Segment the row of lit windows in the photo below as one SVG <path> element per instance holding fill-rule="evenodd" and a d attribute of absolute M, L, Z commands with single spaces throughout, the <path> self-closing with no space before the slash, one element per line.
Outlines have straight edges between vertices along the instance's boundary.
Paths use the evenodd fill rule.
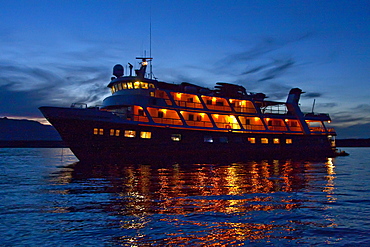
<path fill-rule="evenodd" d="M 163 109 L 159 109 L 148 107 L 148 111 L 151 116 L 153 116 L 153 121 L 157 123 L 163 123 L 167 122 L 171 124 L 172 120 L 177 120 L 178 124 L 182 125 L 182 122 L 180 118 L 179 113 L 183 116 L 187 124 L 193 126 L 201 126 L 194 121 L 200 122 L 204 122 L 202 127 L 213 127 L 210 119 L 208 114 L 204 113 L 195 113 L 191 112 L 183 111 L 178 112 L 174 110 Z M 230 115 L 214 114 L 209 115 L 213 118 L 216 125 L 219 128 L 241 129 L 240 125 L 237 119 L 239 119 L 241 124 L 244 128 L 249 129 L 261 130 L 265 129 L 263 123 L 259 117 L 250 117 Z M 291 131 L 301 131 L 297 120 L 279 119 L 275 119 L 265 118 L 269 130 L 280 131 L 287 131 L 286 125 L 288 125 Z M 146 117 L 146 115 L 143 108 L 137 107 L 135 111 L 139 117 L 139 121 L 149 121 Z M 159 120 L 164 119 L 166 120 Z"/>
<path fill-rule="evenodd" d="M 228 143 L 229 141 L 228 137 L 220 137 L 216 138 L 211 136 L 204 136 L 204 142 L 212 143 L 217 141 L 221 143 Z M 275 138 L 271 139 L 267 138 L 260 138 L 260 143 L 263 144 L 269 144 L 270 142 L 274 144 L 280 144 L 281 142 L 280 138 Z M 137 131 L 133 130 L 124 130 L 123 135 L 125 137 L 131 138 L 135 138 L 137 135 Z M 151 132 L 147 131 L 140 131 L 139 136 L 140 138 L 147 139 L 151 139 Z M 121 131 L 116 129 L 110 129 L 109 133 L 111 137 L 112 136 L 120 136 Z M 174 141 L 181 141 L 182 137 L 181 134 L 172 134 L 171 136 L 171 140 Z M 93 133 L 95 135 L 104 135 L 104 129 L 98 128 L 94 128 Z M 253 137 L 250 137 L 247 139 L 249 143 L 253 144 L 257 144 L 257 139 Z M 243 142 L 241 137 L 236 137 L 232 140 L 235 142 Z M 286 139 L 285 140 L 285 144 L 292 144 L 292 139 L 288 138 Z"/>
<path fill-rule="evenodd" d="M 223 137 L 215 138 L 211 136 L 205 136 L 204 138 L 204 142 L 212 143 L 217 141 L 221 143 L 228 143 L 229 141 L 230 140 L 226 137 Z M 260 143 L 263 144 L 269 144 L 270 142 L 274 144 L 280 144 L 281 142 L 280 138 L 274 138 L 271 140 L 268 138 L 260 138 Z M 248 139 L 247 137 L 248 142 L 252 144 L 256 144 L 257 140 L 257 139 L 253 137 L 249 137 Z M 286 139 L 285 140 L 285 144 L 291 144 L 293 143 L 292 139 L 288 138 Z M 232 141 L 237 142 L 243 142 L 242 139 L 237 137 Z"/>
<path fill-rule="evenodd" d="M 132 138 L 136 137 L 137 134 L 136 131 L 132 130 L 124 130 L 123 135 L 125 137 Z M 151 137 L 151 132 L 145 131 L 140 131 L 139 136 L 144 139 L 150 139 Z M 110 129 L 109 134 L 111 136 L 120 136 L 121 130 L 114 129 Z M 104 129 L 100 128 L 94 128 L 93 130 L 93 134 L 96 135 L 104 135 Z"/>
<path fill-rule="evenodd" d="M 144 89 L 155 88 L 154 84 L 145 82 L 141 82 L 137 81 L 136 82 L 118 83 L 117 83 L 111 88 L 112 92 L 113 93 L 117 91 L 129 89 Z"/>

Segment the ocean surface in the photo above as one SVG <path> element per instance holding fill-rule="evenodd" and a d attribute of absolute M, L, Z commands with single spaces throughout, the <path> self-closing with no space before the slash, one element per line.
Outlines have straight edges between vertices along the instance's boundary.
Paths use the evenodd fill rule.
<path fill-rule="evenodd" d="M 342 148 L 351 155 L 319 162 L 284 160 L 271 160 L 224 164 L 120 165 L 102 163 L 94 165 L 78 162 L 69 149 L 49 148 L 0 148 L 0 246 L 288 246 L 370 246 L 370 148 Z"/>

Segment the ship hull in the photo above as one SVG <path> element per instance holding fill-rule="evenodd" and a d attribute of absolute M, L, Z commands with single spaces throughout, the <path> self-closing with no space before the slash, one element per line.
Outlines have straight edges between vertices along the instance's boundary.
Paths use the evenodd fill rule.
<path fill-rule="evenodd" d="M 223 132 L 207 130 L 183 129 L 166 126 L 152 126 L 123 120 L 114 114 L 93 109 L 81 109 L 50 107 L 40 107 L 41 111 L 48 120 L 57 130 L 66 144 L 80 161 L 120 163 L 171 163 L 182 162 L 201 163 L 240 162 L 250 160 L 277 159 L 317 159 L 334 156 L 334 150 L 326 135 L 306 135 L 271 133 L 244 133 L 232 131 Z M 134 137 L 125 136 L 125 130 L 133 131 Z M 150 133 L 150 138 L 142 138 L 140 133 Z M 269 143 L 261 143 L 261 139 L 267 139 Z M 251 143 L 248 138 L 254 138 L 255 143 Z M 279 143 L 273 143 L 274 138 Z M 293 143 L 287 144 L 287 139 Z"/>

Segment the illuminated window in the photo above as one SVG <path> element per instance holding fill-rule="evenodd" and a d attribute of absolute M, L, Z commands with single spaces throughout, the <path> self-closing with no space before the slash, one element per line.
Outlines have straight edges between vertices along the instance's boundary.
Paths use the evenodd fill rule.
<path fill-rule="evenodd" d="M 292 144 L 292 139 L 286 139 L 286 144 Z"/>
<path fill-rule="evenodd" d="M 171 136 L 171 140 L 176 141 L 181 141 L 181 134 L 172 134 Z"/>
<path fill-rule="evenodd" d="M 141 88 L 144 89 L 148 89 L 149 87 L 148 88 L 148 83 L 144 82 L 141 82 Z"/>
<path fill-rule="evenodd" d="M 204 138 L 204 142 L 212 143 L 213 142 L 213 138 L 210 136 L 205 136 Z"/>
<path fill-rule="evenodd" d="M 140 138 L 146 139 L 150 139 L 151 137 L 151 132 L 144 132 L 143 130 L 140 134 Z"/>
<path fill-rule="evenodd" d="M 261 138 L 261 143 L 264 144 L 268 144 L 268 138 Z"/>
<path fill-rule="evenodd" d="M 98 128 L 94 128 L 93 130 L 93 134 L 96 135 L 98 135 L 99 131 L 99 129 Z"/>
<path fill-rule="evenodd" d="M 115 136 L 119 136 L 120 132 L 120 130 L 116 130 L 115 132 Z"/>
<path fill-rule="evenodd" d="M 113 136 L 115 134 L 115 130 L 114 129 L 110 129 L 110 136 Z"/>
<path fill-rule="evenodd" d="M 133 89 L 133 85 L 132 82 L 128 82 L 127 85 L 127 89 Z"/>
<path fill-rule="evenodd" d="M 139 89 L 140 87 L 140 82 L 134 82 L 134 87 L 135 89 Z"/>
<path fill-rule="evenodd" d="M 99 135 L 103 135 L 104 133 L 103 129 L 99 129 Z"/>
<path fill-rule="evenodd" d="M 279 144 L 280 142 L 279 138 L 274 138 L 273 141 L 274 144 Z"/>
<path fill-rule="evenodd" d="M 123 89 L 127 89 L 127 84 L 126 83 L 122 83 L 122 87 Z"/>
<path fill-rule="evenodd" d="M 125 130 L 124 135 L 125 137 L 129 137 L 132 138 L 136 136 L 136 131 L 130 130 Z"/>
<path fill-rule="evenodd" d="M 248 138 L 248 142 L 252 143 L 253 144 L 257 143 L 256 142 L 255 138 Z"/>
<path fill-rule="evenodd" d="M 153 97 L 155 96 L 155 93 L 154 92 L 150 92 L 150 96 Z"/>
<path fill-rule="evenodd" d="M 118 83 L 118 90 L 122 90 L 122 84 L 120 83 Z"/>
<path fill-rule="evenodd" d="M 149 88 L 155 88 L 154 84 L 150 83 L 149 86 Z"/>

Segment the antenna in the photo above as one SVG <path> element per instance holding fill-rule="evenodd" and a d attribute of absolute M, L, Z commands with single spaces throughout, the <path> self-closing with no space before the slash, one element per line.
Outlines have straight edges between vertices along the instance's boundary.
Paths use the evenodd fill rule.
<path fill-rule="evenodd" d="M 150 44 L 149 50 L 150 48 L 149 53 L 149 57 L 152 58 L 152 23 L 151 8 L 151 3 L 150 6 L 150 21 L 149 36 L 150 42 L 149 46 Z M 152 59 L 149 60 L 150 66 L 150 79 L 152 79 L 153 72 L 152 71 Z"/>
<path fill-rule="evenodd" d="M 315 102 L 316 100 L 314 98 L 312 109 L 312 113 L 314 113 Z"/>

